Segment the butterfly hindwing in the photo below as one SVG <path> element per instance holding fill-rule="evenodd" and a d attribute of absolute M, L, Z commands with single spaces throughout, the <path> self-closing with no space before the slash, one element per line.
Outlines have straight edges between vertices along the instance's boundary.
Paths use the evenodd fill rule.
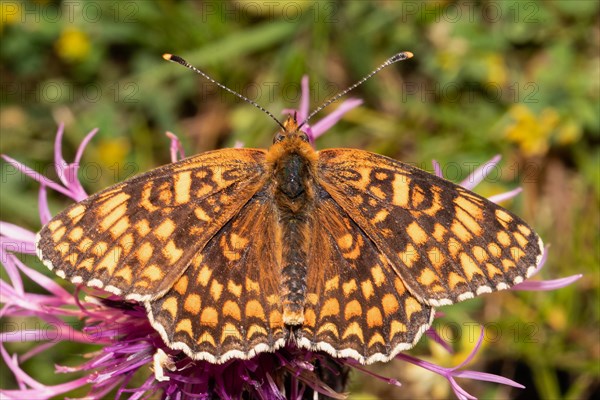
<path fill-rule="evenodd" d="M 450 182 L 414 167 L 380 155 L 353 149 L 331 149 L 319 152 L 318 176 L 320 184 L 370 238 L 389 261 L 412 294 L 427 304 L 434 306 L 454 303 L 482 293 L 505 289 L 530 276 L 541 258 L 542 250 L 541 240 L 521 219 L 486 199 Z"/>
<path fill-rule="evenodd" d="M 279 294 L 280 274 L 277 257 L 278 252 L 277 223 L 276 212 L 272 203 L 267 201 L 258 193 L 207 243 L 203 250 L 195 255 L 188 270 L 162 298 L 146 303 L 151 322 L 171 348 L 181 349 L 195 359 L 203 359 L 215 363 L 221 363 L 231 358 L 249 358 L 260 352 L 273 351 L 285 344 Z"/>
<path fill-rule="evenodd" d="M 379 361 L 387 361 L 401 351 L 412 347 L 430 325 L 434 312 L 433 308 L 420 302 L 410 293 L 377 246 L 340 206 L 329 196 L 321 195 L 314 210 L 315 228 L 311 236 L 311 248 L 307 279 L 307 298 L 301 346 L 322 350 L 338 357 L 351 357 L 367 364 Z"/>
<path fill-rule="evenodd" d="M 100 192 L 66 209 L 51 220 L 38 234 L 37 248 L 40 259 L 59 275 L 77 283 L 98 287 L 126 298 L 141 301 L 157 297 L 166 292 L 185 271 L 197 249 L 201 249 L 206 243 L 255 193 L 264 184 L 264 151 L 247 149 L 226 149 L 205 153 L 155 169 Z"/>

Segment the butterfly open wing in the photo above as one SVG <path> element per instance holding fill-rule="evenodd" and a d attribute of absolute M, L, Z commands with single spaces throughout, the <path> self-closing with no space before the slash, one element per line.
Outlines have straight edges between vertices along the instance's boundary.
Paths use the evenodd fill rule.
<path fill-rule="evenodd" d="M 146 304 L 151 323 L 171 348 L 182 350 L 192 358 L 205 360 L 215 363 L 222 363 L 232 358 L 246 359 L 265 351 L 273 351 L 285 344 L 279 293 L 280 275 L 278 257 L 277 219 L 273 203 L 258 193 L 193 258 L 189 269 L 162 298 Z"/>
<path fill-rule="evenodd" d="M 66 209 L 51 220 L 39 233 L 36 245 L 40 259 L 60 276 L 73 282 L 101 288 L 128 299 L 145 301 L 159 297 L 171 288 L 188 267 L 196 249 L 202 249 L 210 238 L 236 214 L 240 209 L 264 184 L 264 151 L 247 149 L 227 149 L 205 153 L 155 169 L 100 192 Z"/>
<path fill-rule="evenodd" d="M 367 235 L 331 197 L 321 192 L 314 211 L 315 227 L 312 233 L 307 281 L 307 298 L 302 336 L 298 343 L 303 347 L 325 351 L 336 357 L 351 357 L 364 364 L 389 360 L 399 352 L 413 347 L 431 323 L 434 313 L 433 308 L 420 302 L 409 292 L 384 255 Z"/>
<path fill-rule="evenodd" d="M 60 213 L 41 230 L 36 244 L 41 260 L 60 276 L 145 303 L 151 323 L 171 348 L 182 350 L 191 357 L 221 364 L 231 358 L 249 358 L 260 352 L 274 350 L 284 345 L 287 338 L 282 318 L 280 299 L 282 237 L 264 150 L 230 149 L 205 153 L 143 174 L 92 196 Z M 386 157 L 357 150 L 332 149 L 319 152 L 315 188 L 318 193 L 312 206 L 313 228 L 308 252 L 304 320 L 296 338 L 301 347 L 326 351 L 337 357 L 352 357 L 364 363 L 388 360 L 399 352 L 413 346 L 432 321 L 433 307 L 460 301 L 481 293 L 508 288 L 532 274 L 542 255 L 542 241 L 521 219 L 483 198 L 445 180 Z"/>
<path fill-rule="evenodd" d="M 469 298 L 482 293 L 505 289 L 530 276 L 540 260 L 543 249 L 541 239 L 519 218 L 490 201 L 448 181 L 411 166 L 386 157 L 364 151 L 340 149 L 319 151 L 319 183 L 367 235 L 387 259 L 410 292 L 424 303 L 433 306 L 449 304 Z"/>

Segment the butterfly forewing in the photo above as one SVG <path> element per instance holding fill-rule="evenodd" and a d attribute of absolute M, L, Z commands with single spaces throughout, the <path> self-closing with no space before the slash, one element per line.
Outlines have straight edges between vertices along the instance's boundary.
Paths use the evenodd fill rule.
<path fill-rule="evenodd" d="M 449 304 L 483 293 L 507 288 L 531 275 L 541 258 L 542 244 L 538 236 L 519 218 L 495 204 L 448 181 L 411 166 L 383 156 L 363 151 L 346 149 L 332 149 L 319 152 L 319 182 L 367 235 L 385 256 L 412 294 L 427 304 L 434 306 Z"/>
<path fill-rule="evenodd" d="M 330 196 L 320 196 L 314 211 L 316 223 L 311 239 L 311 255 L 309 261 L 307 284 L 308 292 L 302 338 L 300 344 L 311 348 L 325 351 L 337 357 L 351 357 L 367 364 L 377 361 L 387 361 L 401 351 L 412 347 L 429 326 L 434 313 L 431 307 L 418 301 L 405 287 L 404 283 L 391 267 L 388 260 L 376 245 L 340 206 Z"/>
<path fill-rule="evenodd" d="M 221 363 L 231 358 L 249 358 L 262 351 L 272 351 L 285 343 L 280 306 L 279 292 L 280 274 L 277 257 L 279 251 L 276 212 L 272 204 L 259 193 L 206 244 L 203 250 L 195 255 L 188 270 L 162 298 L 147 305 L 152 324 L 161 334 L 170 347 L 184 350 L 190 357 Z"/>
<path fill-rule="evenodd" d="M 206 243 L 264 184 L 264 150 L 228 149 L 205 153 L 148 172 L 98 193 L 70 207 L 51 220 L 39 233 L 37 244 L 39 256 L 45 264 L 59 275 L 77 283 L 98 287 L 129 299 L 142 301 L 158 297 L 168 290 L 187 268 L 192 258 Z"/>

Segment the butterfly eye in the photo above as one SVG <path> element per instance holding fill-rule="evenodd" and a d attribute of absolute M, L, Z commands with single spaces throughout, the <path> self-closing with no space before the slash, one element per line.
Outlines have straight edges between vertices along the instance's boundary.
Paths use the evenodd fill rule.
<path fill-rule="evenodd" d="M 304 132 L 300 131 L 298 137 L 299 135 L 299 138 L 303 141 L 308 143 L 309 141 L 308 135 Z"/>
<path fill-rule="evenodd" d="M 285 138 L 285 136 L 281 134 L 277 134 L 273 139 L 273 143 L 277 143 L 282 142 Z"/>

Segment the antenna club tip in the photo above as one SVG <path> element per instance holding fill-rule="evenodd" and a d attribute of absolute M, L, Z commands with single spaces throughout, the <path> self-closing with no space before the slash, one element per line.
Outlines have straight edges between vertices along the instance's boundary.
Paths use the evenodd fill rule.
<path fill-rule="evenodd" d="M 407 59 L 410 58 L 414 57 L 414 54 L 413 53 L 409 51 L 405 51 L 404 53 Z"/>
<path fill-rule="evenodd" d="M 168 61 L 171 61 L 173 56 L 173 55 L 169 53 L 166 53 L 162 55 L 162 58 Z"/>

